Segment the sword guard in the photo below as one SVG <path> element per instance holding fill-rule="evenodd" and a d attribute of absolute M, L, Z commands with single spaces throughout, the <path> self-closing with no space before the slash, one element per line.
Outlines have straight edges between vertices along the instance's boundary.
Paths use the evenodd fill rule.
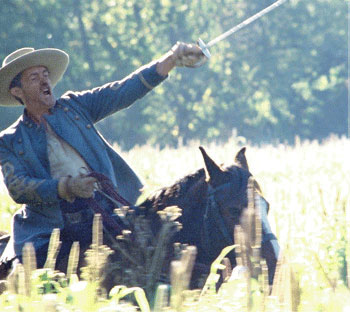
<path fill-rule="evenodd" d="M 211 57 L 210 51 L 209 50 L 207 46 L 203 41 L 202 39 L 198 38 L 198 39 L 197 43 L 200 48 L 207 59 L 210 59 Z"/>
<path fill-rule="evenodd" d="M 198 55 L 195 56 L 197 56 L 197 60 L 196 62 L 189 65 L 181 65 L 183 66 L 195 68 L 202 66 L 211 56 L 209 51 L 208 49 L 202 40 L 199 38 L 197 42 L 197 45 L 202 53 Z"/>

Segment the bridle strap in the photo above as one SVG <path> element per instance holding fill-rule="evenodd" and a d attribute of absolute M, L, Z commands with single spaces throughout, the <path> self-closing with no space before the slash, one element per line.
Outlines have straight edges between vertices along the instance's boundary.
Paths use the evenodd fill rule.
<path fill-rule="evenodd" d="M 209 200 L 212 213 L 214 220 L 217 225 L 227 244 L 233 244 L 233 233 L 230 233 L 227 228 L 225 224 L 225 222 L 219 207 L 215 198 L 215 192 L 221 189 L 230 185 L 230 183 L 225 183 L 227 184 L 222 185 L 216 189 L 210 190 L 211 186 L 209 186 L 209 193 L 208 200 Z"/>
<path fill-rule="evenodd" d="M 214 188 L 209 184 L 208 185 L 208 196 L 210 196 L 223 189 L 227 187 L 228 186 L 232 185 L 234 184 L 230 182 L 226 182 L 228 183 L 225 183 L 219 186 Z"/>
<path fill-rule="evenodd" d="M 209 231 L 210 223 L 213 220 L 218 230 L 221 234 L 227 245 L 233 245 L 233 233 L 230 233 L 226 226 L 219 207 L 216 201 L 215 197 L 215 193 L 220 190 L 232 184 L 233 183 L 226 183 L 215 188 L 208 184 L 208 193 L 206 207 L 205 212 L 203 217 L 204 241 L 204 246 L 208 246 L 207 250 L 213 250 L 211 242 L 210 235 Z"/>

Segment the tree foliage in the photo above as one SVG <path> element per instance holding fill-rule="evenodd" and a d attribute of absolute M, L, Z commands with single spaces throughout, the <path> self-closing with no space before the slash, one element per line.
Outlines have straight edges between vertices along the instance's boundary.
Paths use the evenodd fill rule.
<path fill-rule="evenodd" d="M 295 136 L 320 139 L 332 133 L 345 134 L 347 130 L 347 3 L 342 0 L 317 0 L 311 1 L 291 0 L 285 4 L 211 49 L 212 57 L 209 63 L 198 69 L 187 69 L 179 68 L 171 72 L 169 79 L 129 109 L 118 113 L 100 122 L 99 128 L 106 138 L 126 149 L 138 144 L 174 145 L 191 140 L 212 141 L 226 141 L 235 128 L 238 134 L 254 142 L 293 140 Z M 70 66 L 64 78 L 56 88 L 56 96 L 70 89 L 81 90 L 100 85 L 110 81 L 121 79 L 140 66 L 162 55 L 177 41 L 194 42 L 200 37 L 206 42 L 272 3 L 272 0 L 215 0 L 147 0 L 142 2 L 134 0 L 3 0 L 0 9 L 0 55 L 2 59 L 14 50 L 26 46 L 38 48 L 53 47 L 62 49 L 69 53 L 71 60 Z M 16 118 L 22 109 L 0 108 L 0 124 L 3 129 Z"/>

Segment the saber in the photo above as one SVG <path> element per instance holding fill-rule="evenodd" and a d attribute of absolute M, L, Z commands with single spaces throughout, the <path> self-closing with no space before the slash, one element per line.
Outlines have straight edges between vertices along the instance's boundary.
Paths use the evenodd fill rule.
<path fill-rule="evenodd" d="M 256 20 L 260 18 L 278 7 L 283 4 L 289 0 L 279 0 L 274 3 L 245 20 L 239 24 L 233 27 L 227 31 L 213 39 L 207 44 L 205 44 L 199 37 L 198 42 L 198 44 L 202 51 L 205 56 L 209 59 L 211 56 L 209 49 L 212 46 L 225 39 L 238 31 L 247 26 Z"/>

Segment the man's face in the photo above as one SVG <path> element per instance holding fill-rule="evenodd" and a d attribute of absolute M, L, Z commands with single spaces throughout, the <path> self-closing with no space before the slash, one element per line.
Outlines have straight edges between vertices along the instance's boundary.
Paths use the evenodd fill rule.
<path fill-rule="evenodd" d="M 21 81 L 20 96 L 29 110 L 32 108 L 36 110 L 45 110 L 54 106 L 55 102 L 55 99 L 53 95 L 52 90 L 51 82 L 49 76 L 49 72 L 47 68 L 43 66 L 36 66 L 26 69 L 22 74 Z"/>

